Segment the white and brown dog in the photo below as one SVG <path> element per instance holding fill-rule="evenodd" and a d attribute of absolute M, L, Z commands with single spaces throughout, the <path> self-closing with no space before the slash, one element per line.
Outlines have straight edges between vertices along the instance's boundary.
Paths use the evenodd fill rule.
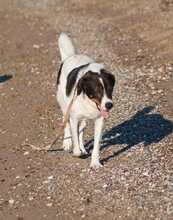
<path fill-rule="evenodd" d="M 64 135 L 63 146 L 64 150 L 68 151 L 72 150 L 72 144 L 73 146 L 73 154 L 76 156 L 80 156 L 87 153 L 84 147 L 83 140 L 83 132 L 86 125 L 86 119 L 95 119 L 94 146 L 92 154 L 91 165 L 92 168 L 98 168 L 102 166 L 99 160 L 100 143 L 104 119 L 108 117 L 110 109 L 113 107 L 112 99 L 112 95 L 113 89 L 115 83 L 115 79 L 113 75 L 105 70 L 103 64 L 96 63 L 93 59 L 85 55 L 76 54 L 74 47 L 71 40 L 65 33 L 61 33 L 59 40 L 59 47 L 62 63 L 59 70 L 57 80 L 57 99 L 64 116 L 74 96 L 76 96 L 70 109 L 70 114 L 69 123 L 67 123 L 64 131 Z"/>

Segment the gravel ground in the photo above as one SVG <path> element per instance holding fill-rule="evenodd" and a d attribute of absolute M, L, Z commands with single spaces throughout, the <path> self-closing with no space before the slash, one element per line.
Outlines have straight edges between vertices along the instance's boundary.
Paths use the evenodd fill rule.
<path fill-rule="evenodd" d="M 28 1 L 23 0 L 7 1 L 0 0 L 0 145 L 0 220 L 23 220 L 88 219 L 141 220 L 146 219 L 173 220 L 173 85 L 173 2 L 169 0 L 158 1 L 154 0 L 107 1 L 103 0 L 84 1 L 78 0 L 64 1 L 60 0 Z M 57 68 L 60 63 L 60 58 L 57 48 L 57 42 L 58 34 L 62 31 L 66 32 L 71 36 L 81 52 L 90 55 L 100 62 L 104 62 L 109 70 L 115 74 L 117 84 L 114 93 L 114 108 L 110 117 L 106 122 L 102 143 L 101 159 L 104 168 L 94 171 L 89 169 L 90 159 L 90 153 L 92 149 L 93 126 L 90 121 L 85 135 L 86 145 L 89 155 L 85 159 L 75 158 L 70 154 L 63 152 L 46 152 L 34 150 L 29 146 L 23 145 L 26 143 L 41 146 L 50 142 L 60 130 L 59 126 L 62 116 L 55 98 L 55 87 Z M 61 140 L 59 140 L 56 147 L 61 147 Z"/>

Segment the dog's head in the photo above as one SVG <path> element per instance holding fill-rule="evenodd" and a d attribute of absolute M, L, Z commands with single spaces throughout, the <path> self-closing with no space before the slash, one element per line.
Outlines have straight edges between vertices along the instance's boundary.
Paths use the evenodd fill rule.
<path fill-rule="evenodd" d="M 80 95 L 82 92 L 90 101 L 95 102 L 95 105 L 101 113 L 102 116 L 106 118 L 107 117 L 110 110 L 113 106 L 112 99 L 112 94 L 115 83 L 115 77 L 110 73 L 104 69 L 102 69 L 101 68 L 100 73 L 98 73 L 90 71 L 86 72 L 84 76 L 80 79 L 77 85 L 77 95 Z"/>

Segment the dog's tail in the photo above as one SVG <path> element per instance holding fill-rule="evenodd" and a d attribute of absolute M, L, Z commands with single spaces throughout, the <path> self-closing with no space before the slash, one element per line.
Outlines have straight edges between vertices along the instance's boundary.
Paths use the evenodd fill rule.
<path fill-rule="evenodd" d="M 71 40 L 65 33 L 61 33 L 58 41 L 59 48 L 61 57 L 62 62 L 63 61 L 70 56 L 74 55 L 75 53 L 75 49 Z"/>

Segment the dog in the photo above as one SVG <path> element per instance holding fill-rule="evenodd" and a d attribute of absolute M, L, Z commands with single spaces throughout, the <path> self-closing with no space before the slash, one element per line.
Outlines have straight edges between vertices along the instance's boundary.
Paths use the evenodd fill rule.
<path fill-rule="evenodd" d="M 59 104 L 62 111 L 64 118 L 68 110 L 69 112 L 69 118 L 68 123 L 66 123 L 64 131 L 63 148 L 66 151 L 73 151 L 73 155 L 79 157 L 83 155 L 87 154 L 83 142 L 83 135 L 84 129 L 86 125 L 86 120 L 91 119 L 95 121 L 94 142 L 94 146 L 91 157 L 91 162 L 90 167 L 96 169 L 103 166 L 102 165 L 99 160 L 100 142 L 102 134 L 102 130 L 104 123 L 104 119 L 109 116 L 109 111 L 113 108 L 112 95 L 115 83 L 115 79 L 114 75 L 109 72 L 105 69 L 103 64 L 97 63 L 91 58 L 87 55 L 77 54 L 71 39 L 69 36 L 64 33 L 61 33 L 58 40 L 58 44 L 60 52 L 61 60 L 61 65 L 58 72 L 57 81 L 57 100 Z"/>

